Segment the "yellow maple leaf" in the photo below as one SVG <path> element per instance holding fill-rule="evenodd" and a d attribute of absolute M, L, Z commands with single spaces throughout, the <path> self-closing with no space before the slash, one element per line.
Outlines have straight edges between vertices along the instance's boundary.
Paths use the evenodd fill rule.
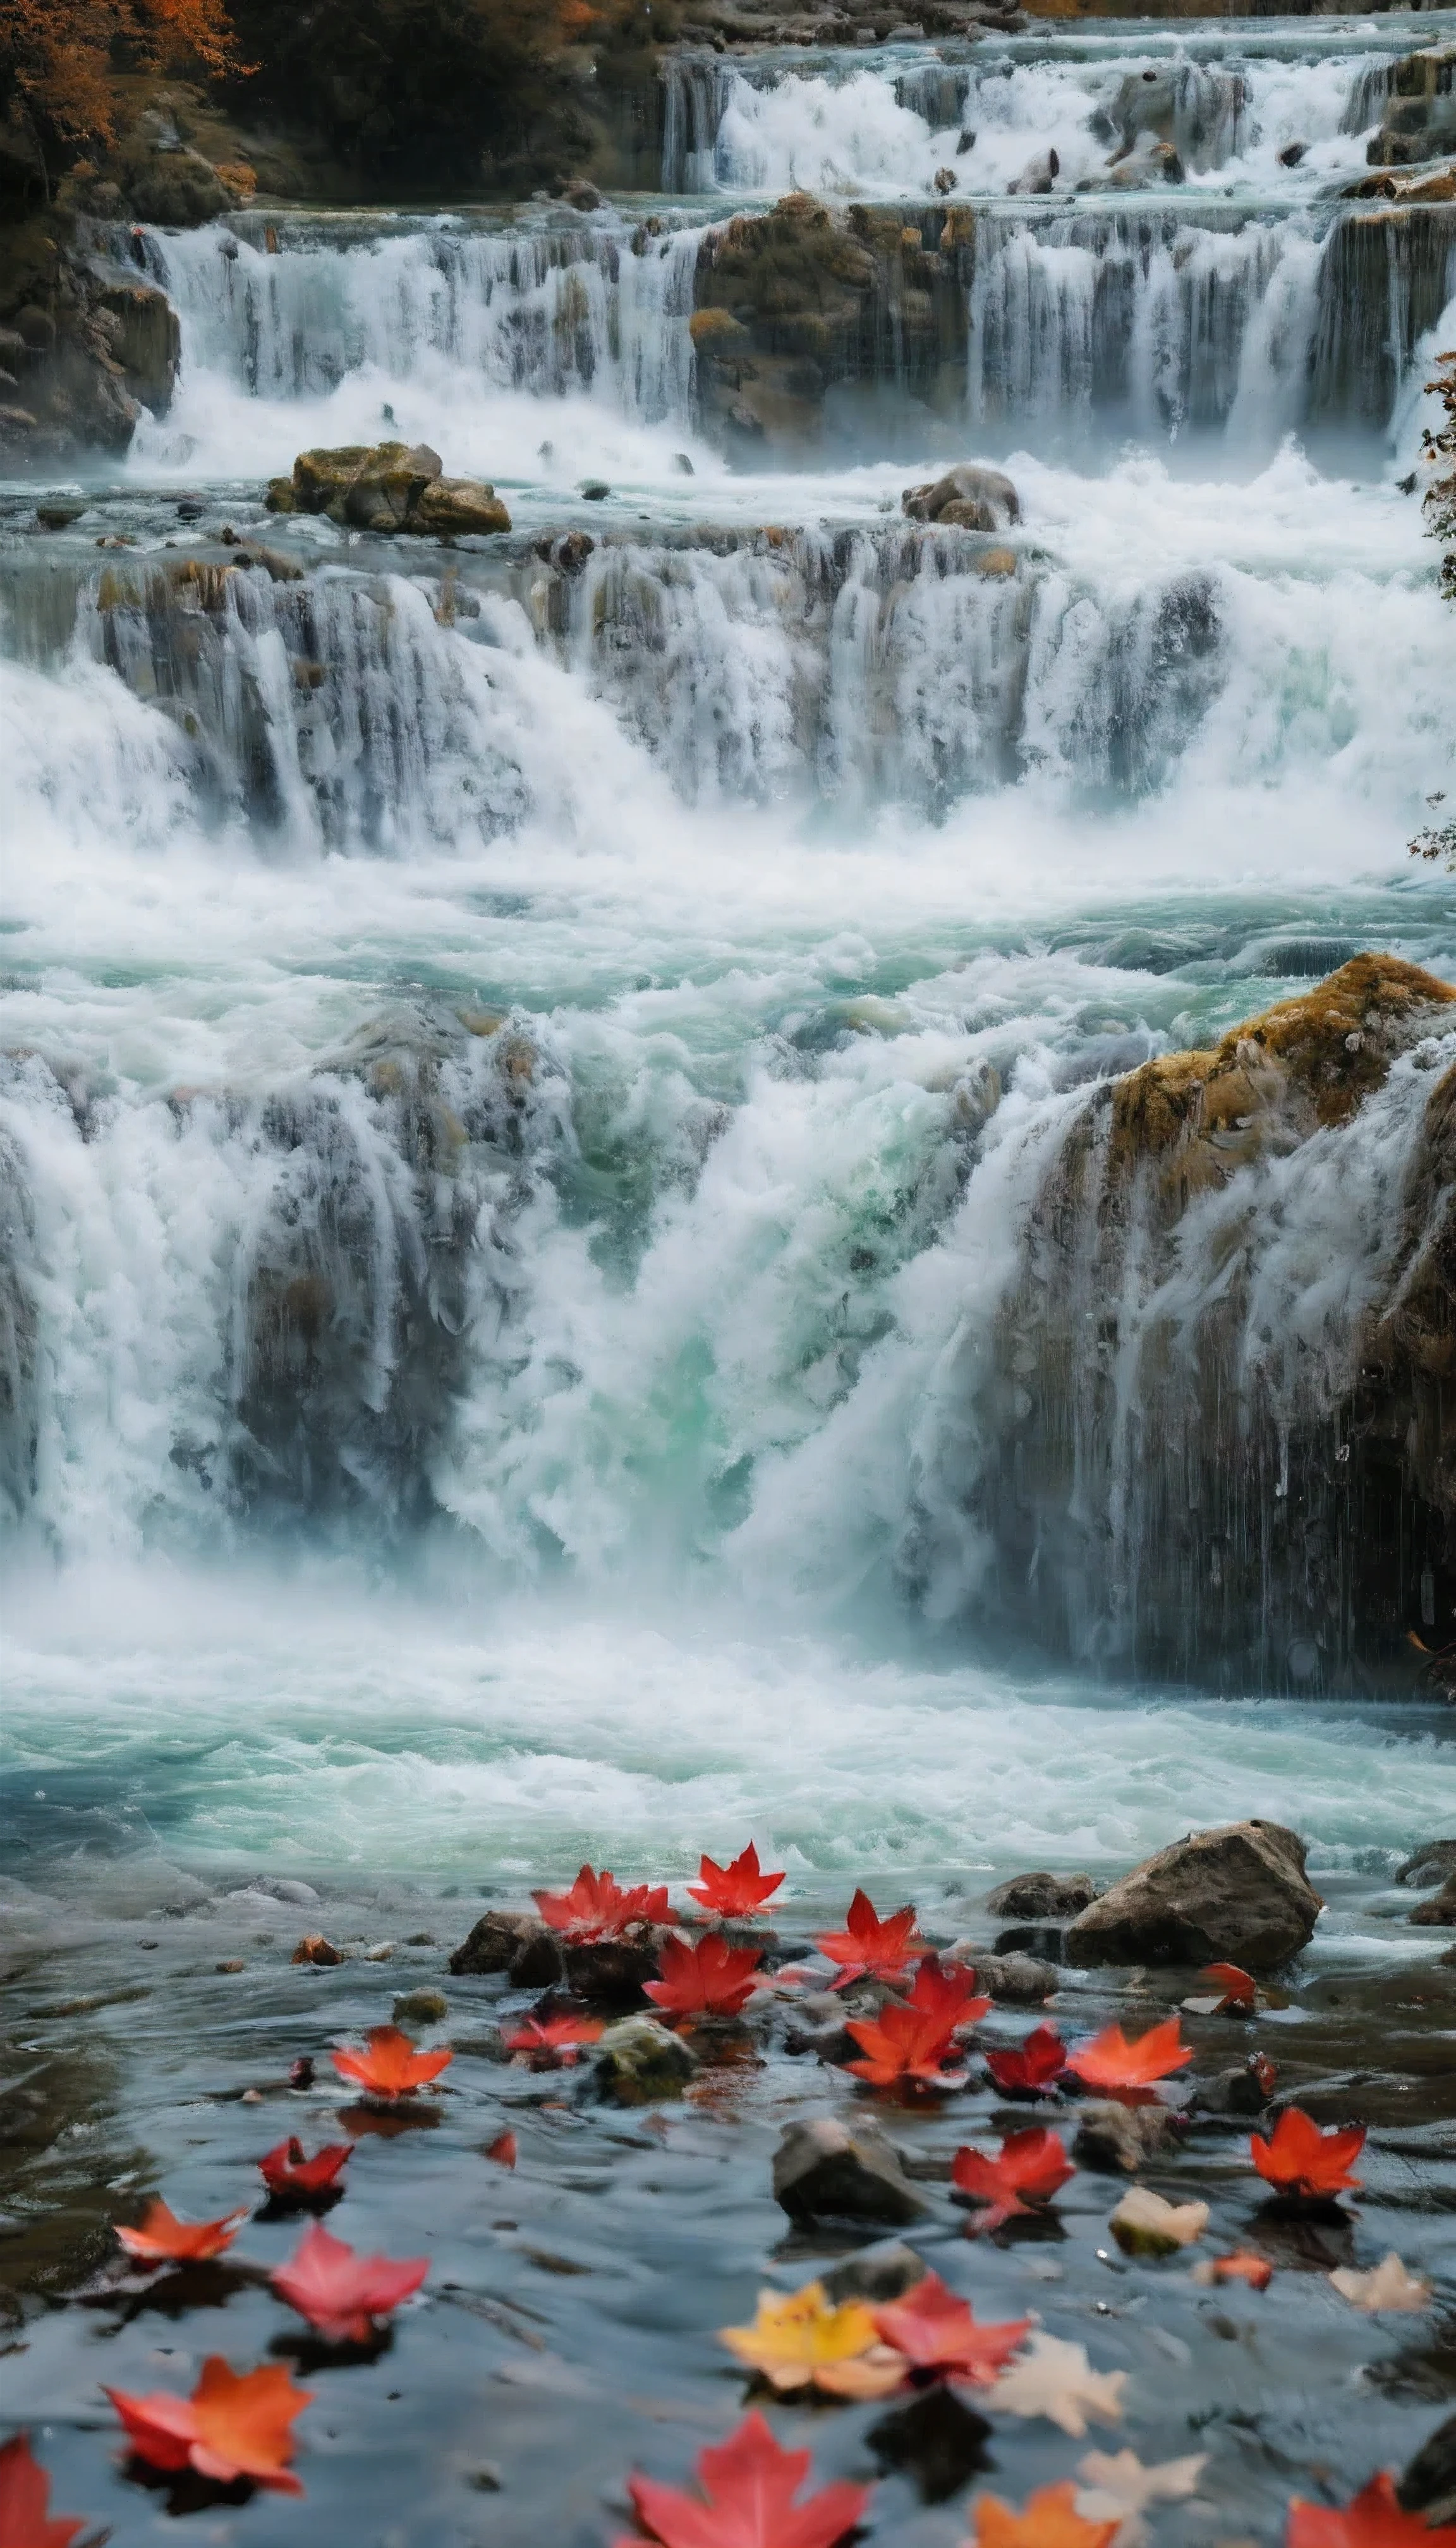
<path fill-rule="evenodd" d="M 816 2385 L 838 2395 L 868 2395 L 899 2384 L 905 2369 L 897 2356 L 884 2365 L 866 2363 L 864 2357 L 881 2352 L 871 2310 L 864 2302 L 851 2300 L 835 2307 L 818 2281 L 786 2296 L 761 2291 L 754 2325 L 721 2329 L 721 2339 L 745 2366 L 765 2376 L 776 2390 L 785 2391 Z"/>

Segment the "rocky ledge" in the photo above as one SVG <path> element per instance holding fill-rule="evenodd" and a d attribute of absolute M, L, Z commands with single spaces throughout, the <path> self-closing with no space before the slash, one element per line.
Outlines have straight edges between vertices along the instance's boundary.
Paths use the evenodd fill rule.
<path fill-rule="evenodd" d="M 427 446 L 392 441 L 376 445 L 308 450 L 296 457 L 291 478 L 270 481 L 266 501 L 271 512 L 324 514 L 339 524 L 370 531 L 443 536 L 509 532 L 510 514 L 491 484 L 443 475 L 441 457 Z"/>

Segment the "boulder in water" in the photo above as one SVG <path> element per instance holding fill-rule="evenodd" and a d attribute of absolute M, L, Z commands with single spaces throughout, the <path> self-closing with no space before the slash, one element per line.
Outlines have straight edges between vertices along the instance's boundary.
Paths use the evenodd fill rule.
<path fill-rule="evenodd" d="M 1073 1917 L 1096 1899 L 1097 1887 L 1091 1875 L 1084 1872 L 1066 1873 L 1039 1870 L 1010 1878 L 986 1896 L 986 1908 L 993 1916 L 1010 1919 L 1052 1922 Z"/>
<path fill-rule="evenodd" d="M 1226 1958 L 1257 1972 L 1282 1964 L 1308 1943 L 1323 1904 L 1305 1875 L 1306 1845 L 1292 1830 L 1259 1819 L 1195 1834 L 1154 1855 L 1080 1913 L 1066 1934 L 1065 1953 L 1071 1963 L 1203 1963 Z"/>
<path fill-rule="evenodd" d="M 1060 174 L 1059 155 L 1054 147 L 1036 155 L 1010 184 L 1007 191 L 1010 195 L 1050 194 Z"/>
<path fill-rule="evenodd" d="M 1456 1869 L 1446 1877 L 1439 1891 L 1416 1907 L 1409 1916 L 1410 1925 L 1441 1927 L 1456 1927 Z"/>
<path fill-rule="evenodd" d="M 375 445 L 316 448 L 297 455 L 290 481 L 270 481 L 266 500 L 269 510 L 322 513 L 342 525 L 385 533 L 452 534 L 500 532 L 510 529 L 510 516 L 490 484 L 443 476 L 441 458 L 429 446 L 391 441 Z"/>
<path fill-rule="evenodd" d="M 952 468 L 941 479 L 904 490 L 902 511 L 912 519 L 984 531 L 1001 530 L 1021 519 L 1019 497 L 1012 481 L 1003 472 L 982 463 L 963 463 Z"/>
<path fill-rule="evenodd" d="M 1395 1881 L 1400 1884 L 1431 1888 L 1456 1875 L 1456 1838 L 1429 1840 L 1418 1846 L 1396 1871 Z"/>
<path fill-rule="evenodd" d="M 456 1975 L 486 1975 L 504 1972 L 517 1988 L 547 1989 L 563 1979 L 564 1967 L 560 1942 L 546 1924 L 534 1915 L 490 1911 L 477 1922 L 465 1941 L 449 1957 L 449 1970 Z"/>
<path fill-rule="evenodd" d="M 836 2118 L 827 2117 L 786 2126 L 774 2161 L 774 2195 L 792 2220 L 839 2219 L 904 2225 L 921 2218 L 928 2206 L 905 2176 L 898 2153 L 876 2125 L 866 2120 L 852 2127 Z"/>
<path fill-rule="evenodd" d="M 680 2096 L 699 2067 L 697 2057 L 679 2036 L 650 2016 L 628 2016 L 606 2030 L 598 2042 L 592 2076 L 594 2093 L 606 2102 L 627 2107 L 644 2106 Z"/>
<path fill-rule="evenodd" d="M 1167 2148 L 1179 2131 L 1177 2116 L 1163 2104 L 1132 2108 L 1111 2100 L 1090 2102 L 1081 2107 L 1071 2155 L 1079 2165 L 1097 2172 L 1134 2174 Z"/>

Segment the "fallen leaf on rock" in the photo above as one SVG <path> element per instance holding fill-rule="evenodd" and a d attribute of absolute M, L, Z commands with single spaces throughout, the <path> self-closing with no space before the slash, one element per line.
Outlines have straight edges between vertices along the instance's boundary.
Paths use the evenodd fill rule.
<path fill-rule="evenodd" d="M 765 2377 L 779 2391 L 787 2392 L 812 2386 L 839 2396 L 873 2397 L 888 2395 L 905 2382 L 906 2362 L 879 2343 L 874 2314 L 864 2302 L 852 2300 L 835 2307 L 817 2280 L 785 2298 L 771 2291 L 761 2291 L 754 2325 L 720 2329 L 721 2339 L 744 2365 Z"/>
<path fill-rule="evenodd" d="M 986 2066 L 996 2087 L 1008 2094 L 1047 2094 L 1053 2092 L 1066 2067 L 1066 2048 L 1055 2029 L 1044 2023 L 1035 2028 L 1020 2047 L 1011 2050 L 986 2052 Z"/>
<path fill-rule="evenodd" d="M 1291 2106 L 1280 2116 L 1269 2140 L 1251 2135 L 1250 2151 L 1255 2170 L 1281 2194 L 1324 2199 L 1359 2187 L 1362 2181 L 1350 2173 L 1350 2163 L 1359 2155 L 1367 2136 L 1363 2127 L 1322 2131 L 1305 2111 Z"/>
<path fill-rule="evenodd" d="M 1045 2415 L 1075 2439 L 1086 2434 L 1088 2419 L 1114 2422 L 1123 2419 L 1122 2396 L 1129 2377 L 1128 2372 L 1094 2373 L 1084 2346 L 1037 2331 L 1032 2335 L 1024 2353 L 999 2380 L 987 2402 L 991 2409 L 1026 2416 Z"/>
<path fill-rule="evenodd" d="M 675 1937 L 664 1944 L 659 1958 L 661 1979 L 644 1984 L 645 1993 L 668 2017 L 682 2021 L 701 2016 L 738 2016 L 756 1988 L 762 1951 L 730 1947 L 718 1932 L 710 1932 L 694 1946 Z"/>
<path fill-rule="evenodd" d="M 1155 2502 L 1183 2500 L 1194 2495 L 1209 2454 L 1203 2453 L 1150 2466 L 1142 2464 L 1134 2450 L 1126 2449 L 1116 2454 L 1087 2453 L 1078 2464 L 1077 2509 L 1090 2520 L 1114 2520 L 1117 2524 L 1117 2548 L 1142 2548 L 1149 2534 L 1143 2514 Z"/>
<path fill-rule="evenodd" d="M 689 1896 L 718 1918 L 735 1919 L 753 1917 L 783 1883 L 785 1870 L 762 1873 L 756 1844 L 752 1842 L 727 1867 L 720 1866 L 705 1855 L 700 1858 L 699 1884 L 686 1887 Z"/>
<path fill-rule="evenodd" d="M 1364 2272 L 1345 2267 L 1333 2269 L 1328 2279 L 1346 2300 L 1367 2313 L 1386 2311 L 1410 2312 L 1422 2310 L 1430 2305 L 1433 2295 L 1431 2284 L 1410 2272 L 1394 2249 L 1374 2268 Z"/>
<path fill-rule="evenodd" d="M 1284 2548 L 1456 2548 L 1456 2526 L 1429 2527 L 1418 2512 L 1406 2512 L 1397 2499 L 1393 2474 L 1387 2470 L 1374 2476 L 1346 2507 L 1320 2507 L 1296 2497 L 1289 2504 Z"/>
<path fill-rule="evenodd" d="M 630 1926 L 663 1922 L 670 1917 L 667 1886 L 622 1888 L 608 1869 L 597 1875 L 590 1866 L 584 1866 L 570 1888 L 560 1895 L 538 1890 L 532 1896 L 545 1923 L 577 1943 L 591 1943 L 620 1936 Z"/>
<path fill-rule="evenodd" d="M 976 2321 L 970 2306 L 952 2293 L 937 2274 L 930 2271 L 901 2300 L 881 2306 L 872 2313 L 880 2338 L 900 2352 L 915 2370 L 939 2373 L 976 2387 L 991 2387 L 1027 2338 L 1034 2324 L 1031 2319 L 987 2324 Z"/>
<path fill-rule="evenodd" d="M 35 2461 L 30 2450 L 28 2434 L 21 2433 L 0 2448 L 0 2548 L 65 2548 L 85 2526 L 85 2519 L 50 2516 L 47 2511 L 50 2481 L 47 2472 Z"/>
<path fill-rule="evenodd" d="M 332 2063 L 339 2075 L 357 2083 L 369 2097 L 390 2100 L 411 2096 L 418 2088 L 435 2079 L 454 2058 L 450 2048 L 417 2054 L 408 2035 L 392 2024 L 371 2029 L 366 2050 L 348 2048 L 332 2052 Z"/>
<path fill-rule="evenodd" d="M 1045 2205 L 1075 2172 L 1061 2138 L 1046 2128 L 1036 2127 L 1005 2137 L 999 2154 L 994 2156 L 968 2146 L 957 2149 L 953 2162 L 953 2182 L 958 2191 L 985 2207 L 971 2227 L 976 2234 L 992 2231 L 1008 2219 Z"/>
<path fill-rule="evenodd" d="M 512 2055 L 524 2055 L 534 2067 L 573 2066 L 582 2048 L 596 2042 L 605 2030 L 605 2021 L 578 2015 L 565 2015 L 543 2019 L 527 2018 L 516 2029 L 502 2032 L 501 2043 Z"/>
<path fill-rule="evenodd" d="M 515 2134 L 508 2130 L 500 2135 L 485 2148 L 484 2155 L 508 2169 L 514 2169 L 517 2159 L 517 2142 Z"/>
<path fill-rule="evenodd" d="M 335 1967 L 344 1961 L 342 1954 L 320 1933 L 310 1933 L 300 1941 L 291 1957 L 292 1964 L 319 1967 Z"/>
<path fill-rule="evenodd" d="M 1135 2041 L 1129 2041 L 1120 2024 L 1113 2024 L 1085 2045 L 1076 2048 L 1066 2055 L 1066 2067 L 1087 2086 L 1109 2093 L 1149 2087 L 1187 2065 L 1194 2057 L 1192 2048 L 1181 2044 L 1180 2020 L 1176 2015 L 1155 2026 Z"/>
<path fill-rule="evenodd" d="M 890 2002 L 883 2008 L 878 2019 L 849 2020 L 846 2030 L 860 2047 L 864 2057 L 846 2062 L 845 2068 L 875 2086 L 891 2086 L 905 2082 L 945 2090 L 964 2085 L 964 2070 L 951 2071 L 946 2067 L 956 2054 L 955 2036 L 941 2018 L 923 2015 L 904 2003 Z"/>
<path fill-rule="evenodd" d="M 276 2491 L 302 2496 L 304 2489 L 287 2467 L 293 2448 L 292 2424 L 314 2394 L 293 2385 L 286 2366 L 270 2365 L 236 2375 L 221 2356 L 207 2357 L 198 2383 L 189 2400 L 161 2391 L 137 2397 L 107 2388 L 135 2453 L 164 2473 L 190 2467 L 200 2475 L 223 2485 L 243 2478 Z"/>
<path fill-rule="evenodd" d="M 668 2548 L 831 2548 L 862 2521 L 873 2489 L 842 2481 L 834 2482 L 795 2505 L 794 2500 L 810 2471 L 811 2452 L 782 2450 L 762 2415 L 755 2411 L 722 2443 L 699 2451 L 696 2467 L 701 2497 L 636 2475 L 628 2480 L 628 2489 L 641 2532 Z M 616 2548 L 641 2548 L 639 2539 L 616 2542 Z"/>
<path fill-rule="evenodd" d="M 950 2030 L 969 2030 L 990 2012 L 992 2004 L 989 1998 L 976 1995 L 974 1969 L 955 1960 L 928 1954 L 918 1964 L 912 1985 L 905 1997 L 906 2005 L 924 2017 L 939 2019 Z"/>
<path fill-rule="evenodd" d="M 1193 2279 L 1202 2285 L 1213 2286 L 1240 2279 L 1258 2292 L 1266 2289 L 1273 2276 L 1274 2266 L 1269 2259 L 1253 2251 L 1239 2249 L 1216 2258 L 1201 2261 L 1193 2268 Z"/>
<path fill-rule="evenodd" d="M 1168 2255 L 1202 2237 L 1210 2217 L 1210 2207 L 1201 2201 L 1176 2206 L 1150 2189 L 1136 2185 L 1127 2192 L 1110 2218 L 1110 2227 L 1124 2252 L 1141 2255 Z"/>
<path fill-rule="evenodd" d="M 1221 1995 L 1217 2005 L 1219 2013 L 1246 2015 L 1255 2013 L 1257 2003 L 1257 1985 L 1253 1977 L 1234 1963 L 1217 1962 L 1201 1970 L 1200 1978 L 1216 1985 Z"/>
<path fill-rule="evenodd" d="M 1089 2519 L 1077 2507 L 1077 2493 L 1070 2480 L 1042 2488 L 1030 2496 L 1021 2512 L 990 2494 L 979 2495 L 972 2507 L 976 2548 L 1108 2548 L 1118 2527 L 1118 2518 Z"/>
<path fill-rule="evenodd" d="M 857 1889 L 849 1909 L 845 1931 L 817 1936 L 813 1945 L 841 1969 L 831 1986 L 840 1989 L 861 1978 L 869 1977 L 897 1983 L 912 1962 L 931 1952 L 927 1943 L 917 1934 L 915 1909 L 908 1905 L 881 1921 L 863 1889 Z"/>
<path fill-rule="evenodd" d="M 229 2248 L 248 2214 L 246 2207 L 217 2220 L 202 2224 L 185 2223 L 174 2216 L 165 2202 L 154 2198 L 140 2224 L 134 2228 L 115 2227 L 116 2238 L 129 2254 L 145 2263 L 176 2261 L 200 2262 L 215 2258 Z"/>
<path fill-rule="evenodd" d="M 264 2155 L 257 2163 L 266 2186 L 274 2199 L 304 2201 L 338 2189 L 338 2180 L 354 2144 L 324 2144 L 312 2158 L 306 2158 L 301 2139 L 292 2136 Z"/>
<path fill-rule="evenodd" d="M 307 2230 L 293 2256 L 270 2276 L 273 2288 L 330 2343 L 366 2343 L 375 2331 L 375 2320 L 388 2316 L 420 2286 L 428 2271 L 429 2259 L 392 2260 L 378 2254 L 364 2256 L 316 2223 Z"/>

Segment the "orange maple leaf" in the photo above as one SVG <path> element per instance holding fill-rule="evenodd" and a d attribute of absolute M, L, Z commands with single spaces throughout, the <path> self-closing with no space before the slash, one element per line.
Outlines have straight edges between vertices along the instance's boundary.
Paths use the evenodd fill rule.
<path fill-rule="evenodd" d="M 1199 1977 L 1216 1985 L 1223 1995 L 1218 2013 L 1253 2014 L 1257 2003 L 1257 1986 L 1254 1978 L 1241 1968 L 1229 1962 L 1216 1962 L 1202 1969 Z"/>
<path fill-rule="evenodd" d="M 502 2033 L 501 2042 L 510 2053 L 525 2056 L 532 2067 L 574 2066 L 581 2048 L 597 2041 L 604 2032 L 604 2021 L 571 2014 L 539 2019 L 528 2016 L 517 2029 Z"/>
<path fill-rule="evenodd" d="M 864 2516 L 872 2489 L 843 2481 L 832 2483 L 797 2504 L 794 2501 L 811 2467 L 810 2451 L 786 2451 L 778 2445 L 762 2414 L 755 2411 L 720 2444 L 699 2451 L 696 2466 L 701 2498 L 638 2475 L 628 2479 L 628 2489 L 641 2532 L 668 2548 L 833 2548 Z M 615 2542 L 615 2548 L 641 2548 L 640 2537 Z"/>
<path fill-rule="evenodd" d="M 974 1969 L 953 1959 L 927 1955 L 919 1963 L 905 2003 L 922 2016 L 941 2019 L 949 2029 L 967 2030 L 988 2014 L 993 2004 L 988 1997 L 976 1996 Z"/>
<path fill-rule="evenodd" d="M 516 2135 L 507 2129 L 500 2134 L 484 2151 L 486 2157 L 508 2169 L 512 2169 L 516 2166 L 518 2152 Z"/>
<path fill-rule="evenodd" d="M 1288 2511 L 1285 2548 L 1456 2548 L 1456 2525 L 1428 2526 L 1420 2514 L 1404 2511 L 1397 2499 L 1393 2475 L 1389 2471 L 1376 2474 L 1348 2505 L 1339 2508 L 1319 2506 L 1297 2498 L 1291 2501 Z"/>
<path fill-rule="evenodd" d="M 306 2158 L 301 2140 L 293 2135 L 265 2154 L 257 2163 L 269 2193 L 275 2202 L 299 2205 L 340 2192 L 337 2180 L 353 2149 L 350 2143 L 324 2145 L 311 2158 Z"/>
<path fill-rule="evenodd" d="M 670 1917 L 667 1886 L 622 1888 L 608 1869 L 597 1875 L 588 1864 L 583 1866 L 570 1889 L 558 1895 L 541 1889 L 532 1894 L 545 1923 L 577 1943 L 593 1943 L 620 1936 L 630 1925 L 662 1923 Z"/>
<path fill-rule="evenodd" d="M 0 2548 L 65 2548 L 85 2526 L 85 2519 L 50 2516 L 47 2511 L 50 2481 L 47 2472 L 35 2461 L 30 2449 L 28 2434 L 20 2433 L 0 2448 Z"/>
<path fill-rule="evenodd" d="M 1054 2028 L 1043 2022 L 1034 2029 L 1018 2048 L 1002 2051 L 988 2051 L 984 2058 L 994 2085 L 1004 2093 L 1029 2096 L 1052 2094 L 1066 2068 L 1066 2048 Z"/>
<path fill-rule="evenodd" d="M 752 1994 L 762 1958 L 760 1950 L 731 1948 L 717 1932 L 710 1932 L 694 1947 L 676 1937 L 664 1943 L 659 1959 L 662 1979 L 644 1984 L 645 1994 L 670 2017 L 681 2020 L 709 2015 L 737 2017 Z"/>
<path fill-rule="evenodd" d="M 953 2160 L 953 2181 L 958 2191 L 986 2208 L 972 2226 L 976 2233 L 991 2231 L 1015 2215 L 1027 2213 L 1048 2201 L 1075 2172 L 1060 2136 L 1045 2128 L 1036 2127 L 1004 2137 L 1000 2152 L 994 2156 L 968 2146 L 957 2149 Z"/>
<path fill-rule="evenodd" d="M 821 1953 L 843 1968 L 831 1986 L 839 1990 L 858 1978 L 868 1976 L 893 1982 L 899 1980 L 911 1962 L 930 1953 L 929 1944 L 916 1932 L 916 1911 L 908 1905 L 881 1921 L 863 1889 L 857 1889 L 849 1909 L 845 1931 L 818 1936 L 813 1942 Z"/>
<path fill-rule="evenodd" d="M 1206 2271 L 1209 2282 L 1243 2281 L 1256 2291 L 1266 2290 L 1275 2270 L 1270 2260 L 1251 2250 L 1236 2249 L 1208 2261 Z"/>
<path fill-rule="evenodd" d="M 134 2228 L 115 2227 L 115 2236 L 128 2253 L 148 2264 L 169 2261 L 206 2261 L 218 2256 L 230 2246 L 248 2213 L 245 2207 L 220 2219 L 202 2224 L 185 2223 L 177 2218 L 161 2198 L 153 2199 L 140 2225 Z"/>
<path fill-rule="evenodd" d="M 375 2331 L 375 2320 L 388 2316 L 421 2286 L 429 2269 L 429 2259 L 393 2260 L 380 2254 L 361 2254 L 316 2223 L 307 2230 L 293 2257 L 269 2277 L 276 2292 L 331 2343 L 366 2343 Z"/>
<path fill-rule="evenodd" d="M 1269 2140 L 1251 2135 L 1250 2151 L 1255 2170 L 1281 2194 L 1305 2197 L 1330 2197 L 1359 2187 L 1362 2181 L 1348 2171 L 1364 2145 L 1366 2134 L 1363 2126 L 1325 2132 L 1303 2110 L 1290 2106 L 1280 2116 Z"/>
<path fill-rule="evenodd" d="M 332 2052 L 333 2066 L 340 2076 L 358 2084 L 369 2098 L 392 2100 L 412 2095 L 417 2089 L 436 2078 L 454 2058 L 450 2048 L 417 2054 L 409 2037 L 400 2029 L 390 2024 L 370 2030 L 367 2050 L 349 2047 Z"/>
<path fill-rule="evenodd" d="M 1075 2510 L 1076 2485 L 1070 2480 L 1042 2488 L 1030 2496 L 1021 2512 L 992 2495 L 978 2496 L 973 2507 L 977 2548 L 1106 2548 L 1120 2526 L 1119 2518 L 1099 2522 L 1084 2517 Z"/>
<path fill-rule="evenodd" d="M 911 2081 L 945 2090 L 963 2084 L 964 2072 L 947 2069 L 956 2050 L 953 2032 L 940 2017 L 924 2015 L 902 2002 L 890 2002 L 875 2020 L 850 2020 L 847 2029 L 865 2057 L 846 2063 L 846 2068 L 874 2086 L 890 2086 Z"/>
<path fill-rule="evenodd" d="M 784 1871 L 762 1873 L 756 1844 L 751 1841 L 740 1856 L 723 1868 L 705 1855 L 700 1858 L 699 1884 L 686 1887 L 689 1896 L 719 1918 L 752 1918 L 784 1882 Z"/>
<path fill-rule="evenodd" d="M 1182 2045 L 1179 2019 L 1176 2014 L 1130 2043 L 1121 2026 L 1115 2023 L 1086 2044 L 1068 2052 L 1066 2067 L 1087 2086 L 1110 2091 L 1144 2089 L 1193 2061 L 1193 2048 Z"/>
<path fill-rule="evenodd" d="M 286 2469 L 294 2447 L 291 2426 L 314 2393 L 294 2387 L 285 2365 L 268 2365 L 236 2375 L 221 2356 L 206 2358 L 198 2384 L 188 2400 L 160 2391 L 137 2397 L 107 2388 L 135 2453 L 150 2465 L 165 2472 L 191 2467 L 200 2475 L 226 2485 L 242 2477 L 266 2488 L 295 2495 L 304 2493 L 299 2480 Z"/>
<path fill-rule="evenodd" d="M 875 2327 L 883 2340 L 899 2351 L 916 2370 L 934 2372 L 975 2386 L 991 2386 L 998 2380 L 1011 2357 L 1022 2347 L 1033 2325 L 1032 2319 L 988 2324 L 977 2322 L 969 2306 L 951 2292 L 937 2274 L 931 2271 L 900 2300 L 880 2307 L 874 2311 Z"/>

